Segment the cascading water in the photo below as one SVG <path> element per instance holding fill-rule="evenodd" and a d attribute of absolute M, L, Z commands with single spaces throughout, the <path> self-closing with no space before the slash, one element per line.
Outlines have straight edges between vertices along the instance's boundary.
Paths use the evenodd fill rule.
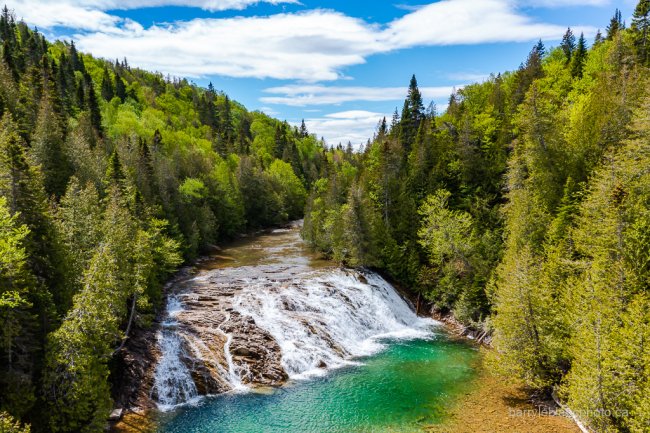
<path fill-rule="evenodd" d="M 249 389 L 247 386 L 242 383 L 239 373 L 239 369 L 234 363 L 232 355 L 230 351 L 230 347 L 232 342 L 232 335 L 224 332 L 219 328 L 219 329 L 226 338 L 226 342 L 224 345 L 224 354 L 228 367 L 227 376 L 227 380 L 230 385 L 234 391 L 245 391 Z M 230 321 L 230 316 L 229 314 L 224 323 Z"/>
<path fill-rule="evenodd" d="M 262 280 L 243 289 L 233 300 L 233 308 L 241 314 L 253 317 L 257 326 L 268 331 L 278 343 L 282 351 L 282 365 L 291 378 L 297 379 L 322 374 L 326 368 L 335 368 L 355 362 L 351 358 L 371 355 L 385 347 L 381 339 L 403 339 L 426 338 L 432 335 L 433 320 L 419 318 L 389 283 L 376 274 L 369 272 L 360 273 L 353 270 L 330 270 L 326 272 L 316 272 L 298 281 L 285 283 Z"/>
<path fill-rule="evenodd" d="M 190 402 L 198 398 L 198 392 L 195 384 L 188 369 L 181 359 L 182 349 L 180 338 L 176 331 L 177 323 L 175 316 L 183 309 L 180 302 L 175 296 L 169 296 L 167 303 L 167 318 L 162 324 L 162 329 L 156 334 L 161 353 L 161 357 L 155 373 L 153 390 L 156 394 L 156 399 L 161 410 L 167 410 L 179 404 Z"/>
<path fill-rule="evenodd" d="M 183 386 L 198 388 L 200 394 L 224 394 L 243 386 L 264 386 L 264 392 L 233 393 L 204 400 L 201 405 L 185 405 L 177 411 L 161 415 L 159 433 L 213 432 L 264 433 L 375 432 L 415 432 L 426 424 L 438 422 L 448 403 L 461 393 L 472 378 L 476 349 L 448 340 L 433 320 L 419 318 L 389 283 L 373 272 L 338 269 L 334 264 L 311 253 L 299 239 L 299 225 L 288 230 L 276 231 L 238 242 L 221 250 L 219 256 L 200 265 L 197 270 L 175 281 L 173 291 L 182 303 L 182 314 L 173 313 L 181 307 L 170 300 L 168 328 L 176 333 L 177 345 L 165 339 L 174 337 L 161 332 L 160 341 L 164 359 L 156 372 L 156 385 L 161 396 L 172 395 L 171 404 L 181 402 L 195 393 L 180 391 Z M 184 363 L 190 370 L 178 365 L 179 380 L 173 382 L 162 378 L 172 375 L 174 363 Z M 298 380 L 283 389 L 267 388 L 281 385 L 289 379 L 309 378 L 313 380 Z M 167 352 L 176 354 L 172 360 L 166 357 Z M 164 386 L 178 388 L 166 393 Z M 356 363 L 353 368 L 336 368 Z"/>
<path fill-rule="evenodd" d="M 434 320 L 419 318 L 389 283 L 373 272 L 338 269 L 328 263 L 320 265 L 306 253 L 295 229 L 272 233 L 273 244 L 265 247 L 257 243 L 249 243 L 234 252 L 240 254 L 238 266 L 229 261 L 226 266 L 204 269 L 188 279 L 177 282 L 176 295 L 168 297 L 167 318 L 158 334 L 158 340 L 162 355 L 155 373 L 153 395 L 161 409 L 166 410 L 197 399 L 199 395 L 247 391 L 251 385 L 281 385 L 287 378 L 298 379 L 325 374 L 328 370 L 360 362 L 358 358 L 374 354 L 389 346 L 388 340 L 407 339 L 427 339 L 433 335 Z"/>

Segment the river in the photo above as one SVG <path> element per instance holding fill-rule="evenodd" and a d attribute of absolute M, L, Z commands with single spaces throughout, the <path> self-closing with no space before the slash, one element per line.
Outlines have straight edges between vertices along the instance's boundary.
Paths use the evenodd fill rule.
<path fill-rule="evenodd" d="M 251 433 L 268 432 L 413 432 L 444 421 L 447 409 L 457 397 L 471 388 L 479 355 L 474 347 L 448 337 L 442 327 L 433 320 L 416 316 L 407 302 L 380 276 L 372 272 L 342 269 L 310 252 L 299 237 L 298 224 L 286 229 L 280 229 L 236 242 L 201 264 L 195 274 L 170 289 L 167 317 L 157 337 L 162 356 L 156 369 L 153 396 L 161 410 L 157 430 L 162 433 L 213 432 Z"/>

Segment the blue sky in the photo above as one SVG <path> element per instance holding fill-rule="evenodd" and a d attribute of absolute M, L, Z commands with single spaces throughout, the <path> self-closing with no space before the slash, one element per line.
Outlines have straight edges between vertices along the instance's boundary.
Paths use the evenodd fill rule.
<path fill-rule="evenodd" d="M 131 65 L 187 78 L 204 87 L 210 82 L 252 110 L 257 109 L 295 124 L 305 119 L 310 131 L 324 137 L 331 144 L 350 141 L 357 145 L 372 135 L 378 121 L 402 105 L 410 75 L 415 73 L 425 99 L 444 109 L 451 90 L 482 79 L 492 73 L 515 69 L 525 58 L 534 42 L 541 38 L 547 46 L 554 46 L 569 25 L 579 34 L 582 30 L 590 41 L 598 28 L 604 29 L 617 7 L 628 21 L 637 0 L 443 0 L 432 2 L 409 0 L 383 1 L 303 0 L 19 0 L 7 5 L 16 15 L 53 38 L 73 39 L 81 50 L 109 59 L 127 57 Z"/>

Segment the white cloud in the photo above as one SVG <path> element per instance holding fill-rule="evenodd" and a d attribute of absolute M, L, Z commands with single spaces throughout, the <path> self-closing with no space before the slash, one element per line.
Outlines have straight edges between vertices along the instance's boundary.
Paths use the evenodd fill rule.
<path fill-rule="evenodd" d="M 396 48 L 431 45 L 449 45 L 512 41 L 520 42 L 535 39 L 553 39 L 559 37 L 560 26 L 535 22 L 530 18 L 517 12 L 511 1 L 505 0 L 442 0 L 423 7 L 414 12 L 392 21 L 382 35 L 387 44 Z"/>
<path fill-rule="evenodd" d="M 340 77 L 342 67 L 365 62 L 365 56 L 383 50 L 382 45 L 373 36 L 373 31 L 363 21 L 330 11 L 316 10 L 298 14 L 279 14 L 268 17 L 261 17 L 218 19 L 202 19 L 137 29 L 116 28 L 112 31 L 98 32 L 76 36 L 79 48 L 106 58 L 119 58 L 126 56 L 132 64 L 171 74 L 194 77 L 216 74 L 234 77 L 246 77 L 307 80 L 311 81 L 334 80 Z"/>
<path fill-rule="evenodd" d="M 537 0 L 533 1 L 521 1 L 522 6 L 530 7 L 547 8 L 572 7 L 570 6 L 605 6 L 610 4 L 610 0 Z"/>
<path fill-rule="evenodd" d="M 407 94 L 407 87 L 376 87 L 305 85 L 296 84 L 265 89 L 264 92 L 280 96 L 265 96 L 260 98 L 261 102 L 268 104 L 280 104 L 292 106 L 324 105 L 337 104 L 354 101 L 366 101 L 370 102 L 403 100 Z M 441 87 L 419 87 L 423 97 L 427 99 L 437 99 L 449 97 L 455 87 L 443 86 Z"/>
<path fill-rule="evenodd" d="M 305 123 L 308 129 L 317 133 L 321 136 L 325 137 L 329 145 L 336 145 L 340 143 L 344 145 L 349 141 L 357 148 L 371 138 L 376 130 L 378 124 L 385 115 L 381 113 L 360 110 L 331 113 L 319 118 L 315 118 L 305 119 Z"/>
<path fill-rule="evenodd" d="M 106 13 L 112 10 L 129 10 L 152 7 L 176 6 L 193 7 L 199 8 L 213 12 L 227 10 L 242 10 L 250 6 L 260 3 L 268 3 L 276 5 L 283 3 L 299 3 L 299 0 L 127 0 L 22 0 L 12 7 L 18 18 L 23 19 L 29 24 L 43 28 L 51 28 L 57 26 L 61 26 L 79 30 L 92 31 L 111 31 L 117 24 L 126 22 L 119 17 Z"/>
<path fill-rule="evenodd" d="M 18 19 L 24 19 L 26 23 L 41 28 L 51 28 L 57 26 L 63 26 L 73 28 L 78 30 L 95 31 L 111 31 L 122 20 L 118 17 L 106 13 L 98 9 L 95 9 L 64 2 L 58 3 L 47 1 L 27 1 L 20 2 L 13 8 Z"/>
<path fill-rule="evenodd" d="M 109 0 L 21 0 L 15 11 L 30 24 L 46 28 L 58 25 L 82 30 L 75 38 L 80 48 L 105 58 L 127 57 L 131 64 L 165 73 L 193 77 L 217 74 L 234 77 L 293 79 L 312 82 L 341 79 L 345 67 L 365 63 L 367 56 L 411 47 L 517 41 L 532 41 L 538 39 L 559 39 L 567 27 L 535 22 L 520 11 L 515 0 L 442 0 L 419 8 L 383 26 L 328 10 L 314 10 L 301 13 L 272 15 L 267 17 L 245 17 L 214 19 L 197 19 L 144 28 L 131 21 L 121 19 L 107 13 L 112 8 L 128 9 L 147 6 L 174 5 L 196 6 L 211 10 L 226 8 L 242 8 L 258 0 L 137 0 L 130 2 Z M 283 0 L 265 0 L 271 3 L 279 3 Z"/>

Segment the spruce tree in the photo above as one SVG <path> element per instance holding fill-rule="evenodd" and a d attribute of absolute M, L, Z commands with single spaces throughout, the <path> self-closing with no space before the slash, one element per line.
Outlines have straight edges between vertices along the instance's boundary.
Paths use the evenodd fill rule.
<path fill-rule="evenodd" d="M 416 77 L 413 75 L 410 81 L 407 97 L 405 100 L 400 122 L 400 141 L 404 149 L 406 158 L 411 149 L 420 124 L 424 117 L 424 107 L 421 93 L 419 90 Z"/>
<path fill-rule="evenodd" d="M 111 77 L 106 67 L 104 67 L 101 85 L 101 96 L 105 101 L 110 102 L 115 95 L 115 92 Z"/>
<path fill-rule="evenodd" d="M 126 87 L 124 81 L 118 73 L 116 73 L 115 76 L 115 95 L 119 98 L 122 103 L 125 101 L 126 97 Z"/>
<path fill-rule="evenodd" d="M 300 137 L 305 138 L 309 136 L 309 133 L 305 124 L 304 118 L 303 120 L 302 118 L 301 125 L 299 131 L 299 133 Z"/>
<path fill-rule="evenodd" d="M 596 46 L 604 42 L 605 40 L 600 29 L 598 29 L 594 39 L 594 46 Z"/>
<path fill-rule="evenodd" d="M 107 186 L 112 186 L 121 188 L 124 187 L 124 183 L 126 178 L 122 166 L 117 150 L 116 148 L 112 153 L 108 161 L 108 165 L 105 176 L 105 182 Z"/>
<path fill-rule="evenodd" d="M 582 32 L 574 52 L 573 57 L 571 61 L 571 75 L 575 78 L 581 78 L 583 73 L 584 65 L 586 60 L 587 54 L 587 50 L 586 41 L 583 33 Z"/>
<path fill-rule="evenodd" d="M 625 28 L 622 18 L 622 14 L 620 10 L 616 9 L 614 14 L 610 21 L 610 22 L 606 30 L 607 31 L 606 40 L 613 40 L 618 33 Z"/>
<path fill-rule="evenodd" d="M 631 28 L 639 60 L 644 65 L 648 65 L 650 61 L 650 41 L 647 40 L 650 39 L 650 0 L 640 0 L 635 9 L 633 16 Z"/>
<path fill-rule="evenodd" d="M 72 173 L 72 168 L 64 147 L 64 134 L 60 119 L 53 104 L 51 92 L 47 92 L 41 100 L 38 116 L 32 141 L 30 153 L 40 165 L 43 174 L 45 191 L 49 195 L 62 196 L 65 191 L 68 180 Z"/>
<path fill-rule="evenodd" d="M 91 123 L 93 127 L 99 136 L 103 136 L 102 119 L 100 110 L 95 91 L 94 84 L 91 79 L 89 75 L 85 75 L 85 87 L 87 90 L 86 100 L 88 111 L 89 109 Z"/>
<path fill-rule="evenodd" d="M 572 28 L 568 28 L 562 39 L 560 46 L 565 54 L 566 62 L 568 65 L 571 61 L 576 45 L 575 37 L 571 29 Z"/>

